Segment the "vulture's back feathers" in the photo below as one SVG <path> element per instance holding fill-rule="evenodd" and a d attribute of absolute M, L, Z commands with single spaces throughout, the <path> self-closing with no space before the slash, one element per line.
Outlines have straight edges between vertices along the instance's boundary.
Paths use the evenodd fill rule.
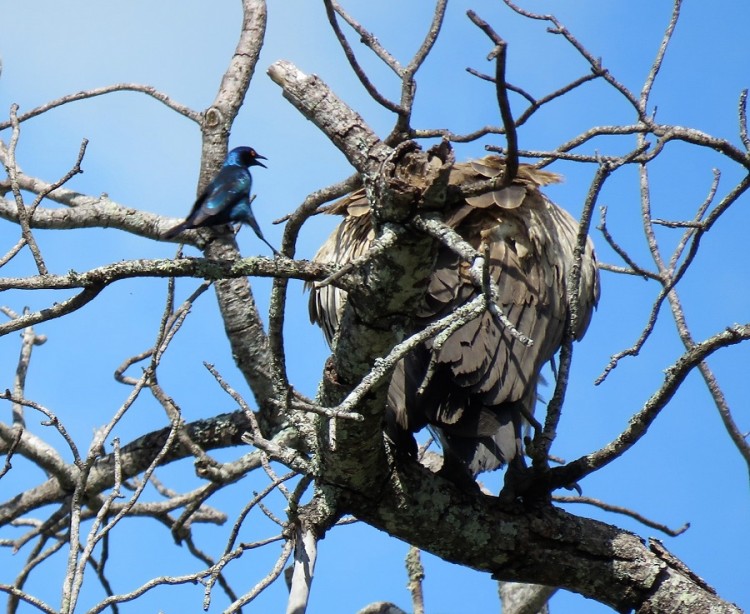
<path fill-rule="evenodd" d="M 520 342 L 488 311 L 455 331 L 437 351 L 429 340 L 397 365 L 388 391 L 388 434 L 398 446 L 414 449 L 412 433 L 428 425 L 437 432 L 443 444 L 446 464 L 460 465 L 473 474 L 495 468 L 514 459 L 522 463 L 521 431 L 525 415 L 533 414 L 540 369 L 559 349 L 569 311 L 567 283 L 574 261 L 579 222 L 540 193 L 539 187 L 560 181 L 559 175 L 521 164 L 513 184 L 502 189 L 467 198 L 444 211 L 444 220 L 477 250 L 485 243 L 489 244 L 490 274 L 499 289 L 498 306 L 518 330 L 535 341 L 530 347 Z M 446 315 L 477 295 L 466 264 L 445 246 L 440 245 L 422 306 L 416 317 L 416 331 Z M 342 265 L 366 253 L 373 236 L 365 191 L 359 189 L 331 207 L 330 212 L 344 215 L 344 220 L 315 255 L 315 261 Z M 347 294 L 329 285 L 312 291 L 309 304 L 311 320 L 320 324 L 329 343 L 333 342 Z M 583 337 L 600 291 L 593 245 L 588 239 L 582 261 L 576 339 Z M 499 176 L 505 170 L 502 158 L 489 156 L 453 166 L 449 178 L 450 185 L 465 186 Z M 435 372 L 424 387 L 427 369 L 434 352 L 436 361 Z"/>

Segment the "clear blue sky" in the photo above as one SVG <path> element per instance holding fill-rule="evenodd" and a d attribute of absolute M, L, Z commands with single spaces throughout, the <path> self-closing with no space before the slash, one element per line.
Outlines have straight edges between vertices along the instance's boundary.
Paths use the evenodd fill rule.
<path fill-rule="evenodd" d="M 147 83 L 199 111 L 210 103 L 236 43 L 240 16 L 239 2 L 132 2 L 119 4 L 78 1 L 4 2 L 2 8 L 0 118 L 15 101 L 23 111 L 65 94 L 119 82 Z M 582 483 L 584 494 L 627 507 L 674 527 L 690 521 L 691 529 L 674 540 L 628 520 L 580 506 L 570 509 L 657 538 L 728 599 L 750 609 L 746 559 L 750 547 L 747 469 L 729 441 L 702 381 L 693 375 L 646 436 L 628 455 Z M 179 218 L 186 213 L 195 195 L 201 141 L 197 127 L 142 94 L 120 93 L 63 107 L 23 125 L 18 160 L 25 172 L 52 181 L 69 170 L 83 137 L 90 139 L 84 170 L 68 187 L 93 195 L 104 193 L 124 205 Z M 251 145 L 268 158 L 268 169 L 254 172 L 255 212 L 269 241 L 278 246 L 282 230 L 270 222 L 295 209 L 308 193 L 352 174 L 345 158 L 283 99 L 264 72 L 271 62 L 284 58 L 321 77 L 384 137 L 392 126 L 393 116 L 368 99 L 349 69 L 328 27 L 321 2 L 285 0 L 269 6 L 268 37 L 255 78 L 229 143 Z M 85 450 L 93 429 L 105 422 L 130 391 L 110 377 L 122 360 L 149 347 L 157 328 L 165 293 L 165 281 L 121 281 L 76 315 L 38 327 L 50 340 L 34 352 L 26 395 L 56 411 Z M 420 75 L 415 127 L 447 127 L 462 133 L 498 121 L 493 89 L 465 72 L 466 65 L 489 72 L 487 39 L 466 20 L 465 9 L 473 8 L 510 42 L 508 80 L 540 96 L 587 72 L 587 67 L 561 39 L 546 33 L 544 25 L 515 17 L 500 1 L 452 2 L 441 39 Z M 632 344 L 641 331 L 657 289 L 654 284 L 604 273 L 602 301 L 585 341 L 577 347 L 574 379 L 553 453 L 571 459 L 600 447 L 622 431 L 628 419 L 659 386 L 665 370 L 682 351 L 668 312 L 640 357 L 628 359 L 599 388 L 591 385 L 612 354 Z M 750 86 L 746 37 L 750 3 L 739 0 L 710 3 L 688 1 L 652 98 L 660 121 L 694 127 L 738 143 L 737 101 L 741 90 Z M 322 543 L 310 611 L 351 613 L 373 600 L 391 600 L 408 610 L 403 561 L 407 546 L 359 524 L 333 531 Z M 577 2 L 527 1 L 523 5 L 538 12 L 555 12 L 576 36 L 626 85 L 639 92 L 672 9 L 669 2 L 581 0 Z M 750 217 L 747 197 L 703 240 L 703 253 L 685 280 L 683 299 L 696 339 L 708 336 L 750 314 L 748 277 L 744 238 Z M 196 306 L 165 361 L 160 380 L 191 420 L 235 408 L 201 365 L 204 360 L 215 364 L 234 385 L 241 388 L 212 295 L 207 294 Z M 720 197 L 739 179 L 739 171 L 716 155 L 676 145 L 652 170 L 654 215 L 662 218 L 689 219 L 709 190 L 714 165 L 723 171 Z M 594 124 L 632 122 L 632 112 L 599 83 L 588 85 L 535 118 L 519 132 L 522 149 L 550 149 Z M 115 537 L 110 567 L 116 593 L 130 591 L 152 575 L 184 573 L 199 568 L 161 527 L 128 520 L 127 532 Z M 139 239 L 113 229 L 36 234 L 48 262 L 58 274 L 126 259 L 173 256 L 174 246 Z M 428 613 L 497 612 L 496 585 L 488 576 L 442 563 L 426 554 L 425 599 Z M 429 2 L 348 2 L 353 13 L 403 62 L 414 52 L 432 15 Z M 313 395 L 327 350 L 321 335 L 308 322 L 301 284 L 291 285 L 286 336 L 291 380 L 301 391 Z M 648 255 L 640 224 L 637 176 L 625 171 L 606 187 L 600 200 L 610 208 L 610 228 L 636 259 L 648 266 Z M 747 430 L 750 418 L 749 349 L 746 343 L 711 360 L 735 414 Z M 125 604 L 120 611 L 200 612 L 200 586 L 154 590 L 139 607 Z M 595 169 L 561 162 L 552 168 L 567 175 L 566 183 L 548 190 L 551 197 L 577 214 Z M 145 399 L 125 419 L 116 433 L 124 442 L 164 423 L 161 408 Z M 231 578 L 241 592 L 264 575 L 279 551 L 273 546 L 245 557 Z M 31 579 L 27 588 L 55 605 L 59 601 L 62 558 Z M 0 389 L 11 386 L 19 345 L 16 334 L 0 339 Z M 331 219 L 311 222 L 302 234 L 297 255 L 310 258 L 333 224 Z M 245 482 L 214 503 L 232 516 L 264 481 Z M 0 300 L 15 309 L 44 307 L 61 295 L 7 293 Z M 553 600 L 553 612 L 605 612 L 607 608 L 571 594 Z M 198 527 L 198 544 L 212 555 L 220 553 L 227 527 Z M 177 490 L 198 485 L 188 465 L 166 468 L 161 479 Z M 247 611 L 280 611 L 286 589 L 280 581 Z M 42 478 L 21 462 L 1 483 L 0 493 L 15 492 L 12 485 Z M 260 539 L 275 529 L 257 515 L 245 527 L 241 540 Z M 0 581 L 10 581 L 4 571 L 19 568 L 25 555 L 1 550 Z M 365 61 L 385 93 L 395 96 L 396 82 L 374 62 Z M 244 255 L 267 254 L 267 249 L 246 229 L 239 236 Z M 27 253 L 6 266 L 2 276 L 31 274 L 33 265 Z M 458 160 L 484 154 L 483 145 L 503 141 L 489 139 L 456 147 Z M 0 222 L 0 254 L 18 240 L 17 228 Z M 593 145 L 602 153 L 621 152 L 633 142 L 597 140 Z M 262 310 L 267 306 L 268 281 L 251 280 Z M 94 578 L 90 576 L 82 606 L 102 598 Z M 599 235 L 593 234 L 602 261 L 617 262 Z M 57 438 L 29 415 L 29 428 L 57 444 Z M 185 298 L 198 282 L 183 279 L 177 287 Z M 212 611 L 221 611 L 227 602 L 217 590 Z M 675 244 L 677 232 L 660 233 L 665 245 Z M 219 456 L 228 460 L 244 450 L 229 450 Z"/>

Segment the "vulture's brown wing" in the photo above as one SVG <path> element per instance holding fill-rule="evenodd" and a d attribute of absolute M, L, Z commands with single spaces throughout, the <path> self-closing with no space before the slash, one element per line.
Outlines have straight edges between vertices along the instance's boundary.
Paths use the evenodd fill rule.
<path fill-rule="evenodd" d="M 344 265 L 366 253 L 374 237 L 374 233 L 370 224 L 369 205 L 363 190 L 358 190 L 333 204 L 329 213 L 343 215 L 344 219 L 315 254 L 313 261 L 332 265 L 336 264 Z M 317 289 L 310 283 L 306 283 L 305 288 L 311 291 L 308 307 L 311 322 L 318 324 L 322 329 L 327 342 L 331 347 L 339 326 L 340 318 L 346 302 L 346 293 L 330 285 Z"/>
<path fill-rule="evenodd" d="M 520 439 L 524 413 L 533 414 L 540 369 L 559 349 L 569 308 L 566 287 L 572 265 L 578 229 L 577 221 L 542 195 L 538 187 L 559 180 L 557 175 L 522 165 L 512 186 L 470 198 L 445 212 L 445 221 L 477 249 L 486 243 L 489 247 L 490 273 L 499 290 L 498 306 L 519 331 L 533 339 L 533 346 L 524 345 L 488 311 L 460 328 L 438 349 L 429 341 L 406 357 L 396 368 L 389 389 L 389 435 L 398 444 L 413 446 L 411 434 L 428 425 L 437 431 L 444 445 L 446 461 L 457 461 L 474 473 L 497 467 L 522 455 Z M 469 277 L 467 265 L 448 249 L 441 245 L 416 324 L 420 328 L 456 309 L 478 293 Z M 358 216 L 348 215 L 314 258 L 319 261 L 344 263 L 365 252 L 371 239 L 369 216 L 360 214 L 367 202 L 361 190 L 340 201 L 336 209 L 360 212 Z M 345 294 L 331 286 L 315 291 L 310 300 L 311 319 L 321 324 L 330 343 L 337 328 Z M 598 277 L 593 249 L 589 241 L 583 257 L 577 339 L 583 335 L 598 297 Z M 505 170 L 501 158 L 490 156 L 453 167 L 450 184 L 465 185 L 500 175 Z M 435 372 L 426 380 L 428 366 L 434 354 Z"/>

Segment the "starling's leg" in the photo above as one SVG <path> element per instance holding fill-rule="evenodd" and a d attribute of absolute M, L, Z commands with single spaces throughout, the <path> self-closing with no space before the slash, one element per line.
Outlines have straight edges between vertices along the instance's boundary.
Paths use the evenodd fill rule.
<path fill-rule="evenodd" d="M 262 240 L 272 251 L 275 257 L 281 254 L 265 239 L 259 226 L 253 215 L 249 215 L 245 220 L 253 229 L 258 238 Z"/>

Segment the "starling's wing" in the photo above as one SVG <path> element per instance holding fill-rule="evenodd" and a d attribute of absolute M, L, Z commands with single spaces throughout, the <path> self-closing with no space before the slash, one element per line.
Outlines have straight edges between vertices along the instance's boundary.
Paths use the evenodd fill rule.
<path fill-rule="evenodd" d="M 197 199 L 188 217 L 190 227 L 194 228 L 202 226 L 209 226 L 227 223 L 231 220 L 232 208 L 242 200 L 248 198 L 252 182 L 250 173 L 246 168 L 238 166 L 224 166 Z"/>

